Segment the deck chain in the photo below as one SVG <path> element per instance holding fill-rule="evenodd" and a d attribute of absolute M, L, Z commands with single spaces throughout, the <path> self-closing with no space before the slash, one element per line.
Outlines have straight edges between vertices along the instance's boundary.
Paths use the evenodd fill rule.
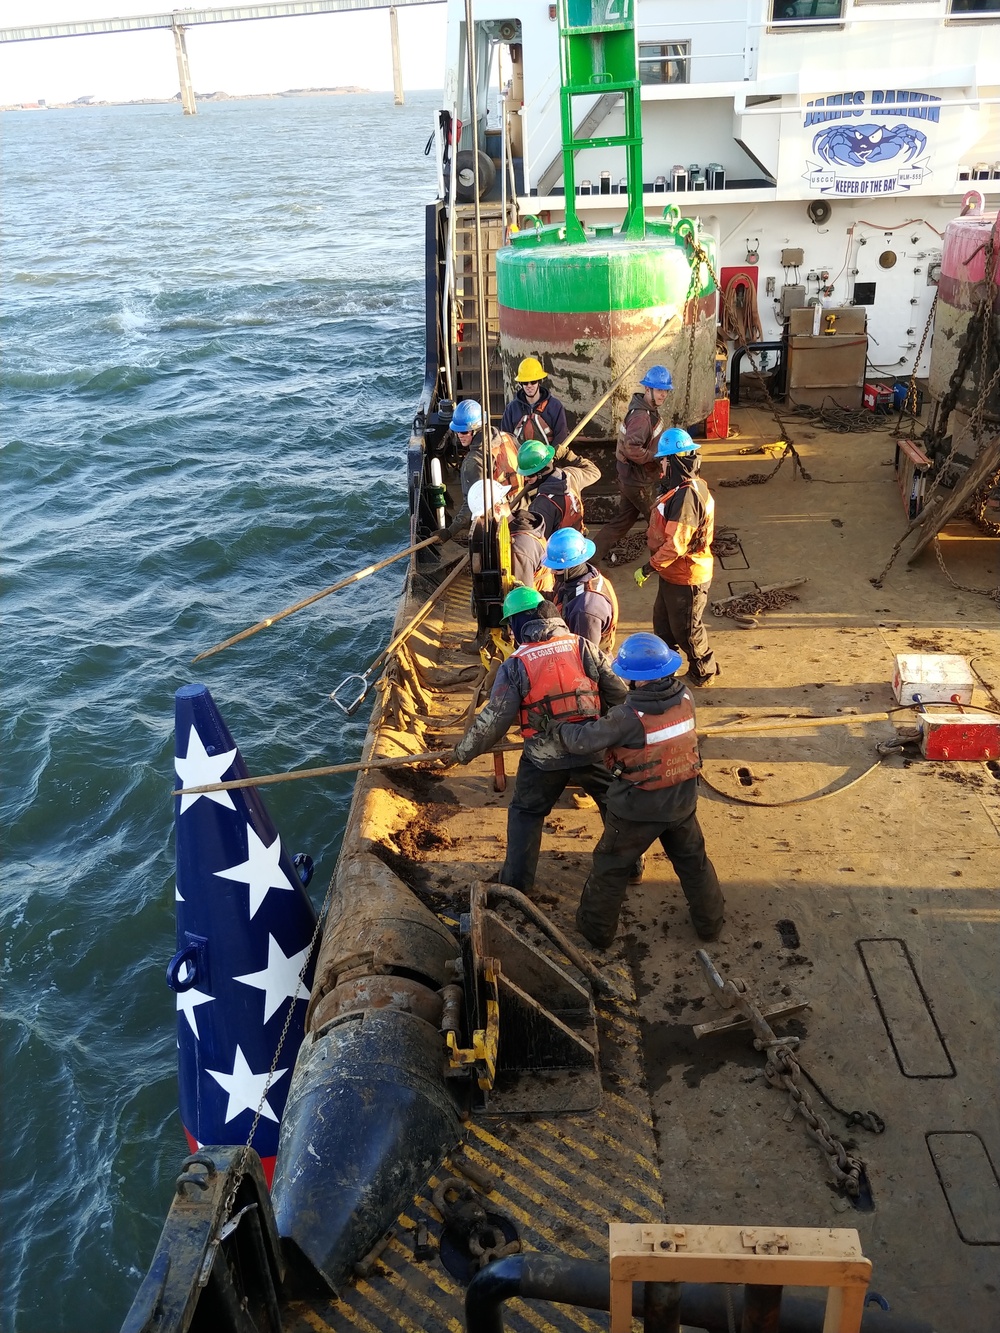
<path fill-rule="evenodd" d="M 711 608 L 713 614 L 718 617 L 734 618 L 756 615 L 765 611 L 781 609 L 790 603 L 799 600 L 798 595 L 786 590 L 774 590 L 769 592 L 752 592 L 738 598 L 712 603 Z"/>
<path fill-rule="evenodd" d="M 791 1105 L 805 1120 L 808 1132 L 816 1140 L 825 1156 L 832 1176 L 839 1189 L 853 1199 L 861 1194 L 861 1179 L 864 1169 L 863 1160 L 848 1153 L 844 1144 L 832 1131 L 828 1121 L 813 1108 L 810 1096 L 801 1083 L 802 1073 L 801 1068 L 790 1047 L 782 1043 L 769 1048 L 764 1075 L 773 1087 L 786 1089 Z"/>
<path fill-rule="evenodd" d="M 932 543 L 934 552 L 938 565 L 951 586 L 957 590 L 987 597 L 995 601 L 1000 608 L 1000 585 L 987 589 L 960 584 L 953 578 L 946 566 L 940 544 L 939 536 L 935 536 Z"/>

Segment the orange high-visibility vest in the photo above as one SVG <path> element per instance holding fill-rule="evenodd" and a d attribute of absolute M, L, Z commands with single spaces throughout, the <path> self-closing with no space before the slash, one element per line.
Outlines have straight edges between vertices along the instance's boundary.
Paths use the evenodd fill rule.
<path fill-rule="evenodd" d="M 538 734 L 536 710 L 560 722 L 581 722 L 594 720 L 600 716 L 600 701 L 597 685 L 584 671 L 578 636 L 566 633 L 541 642 L 521 645 L 512 655 L 521 662 L 528 676 L 529 687 L 521 702 L 520 723 L 522 734 L 526 740 Z"/>
<path fill-rule="evenodd" d="M 642 749 L 620 746 L 607 751 L 605 762 L 614 775 L 645 790 L 656 790 L 671 787 L 697 775 L 701 767 L 695 722 L 695 712 L 692 700 L 685 689 L 678 705 L 667 714 L 647 715 L 635 709 L 645 733 L 645 744 Z"/>

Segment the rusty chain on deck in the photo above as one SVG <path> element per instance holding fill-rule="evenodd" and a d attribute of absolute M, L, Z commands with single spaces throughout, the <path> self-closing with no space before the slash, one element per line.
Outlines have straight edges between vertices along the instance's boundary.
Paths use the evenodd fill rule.
<path fill-rule="evenodd" d="M 786 1089 L 792 1106 L 805 1120 L 808 1133 L 816 1140 L 827 1161 L 827 1165 L 838 1188 L 852 1198 L 860 1196 L 864 1161 L 848 1152 L 842 1141 L 834 1135 L 827 1120 L 814 1109 L 808 1092 L 801 1086 L 802 1070 L 791 1048 L 786 1042 L 778 1039 L 773 1046 L 755 1041 L 754 1045 L 767 1050 L 765 1077 L 772 1086 Z"/>
<path fill-rule="evenodd" d="M 718 617 L 735 618 L 755 615 L 771 610 L 778 610 L 799 599 L 797 595 L 785 589 L 777 589 L 767 592 L 751 592 L 739 597 L 729 599 L 711 604 L 712 613 Z"/>
<path fill-rule="evenodd" d="M 846 1146 L 833 1132 L 828 1122 L 813 1106 L 811 1098 L 802 1085 L 802 1078 L 806 1077 L 794 1053 L 799 1039 L 778 1037 L 748 993 L 744 981 L 721 977 L 705 950 L 699 949 L 695 955 L 715 997 L 724 1008 L 737 1010 L 749 1024 L 754 1034 L 754 1047 L 766 1056 L 764 1075 L 771 1086 L 787 1091 L 792 1109 L 803 1117 L 808 1131 L 818 1144 L 826 1159 L 832 1178 L 841 1192 L 855 1200 L 861 1195 L 865 1166 L 863 1160 L 849 1152 Z M 885 1124 L 874 1112 L 850 1113 L 850 1122 L 880 1134 Z"/>

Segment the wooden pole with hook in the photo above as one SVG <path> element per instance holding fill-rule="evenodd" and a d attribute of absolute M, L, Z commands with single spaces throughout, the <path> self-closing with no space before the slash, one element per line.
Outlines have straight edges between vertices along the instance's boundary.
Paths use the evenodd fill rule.
<path fill-rule="evenodd" d="M 403 558 L 439 541 L 441 534 L 437 532 L 430 537 L 359 571 L 307 597 L 199 654 L 191 660 L 193 665 L 224 649 L 248 638 L 335 592 L 372 574 Z"/>

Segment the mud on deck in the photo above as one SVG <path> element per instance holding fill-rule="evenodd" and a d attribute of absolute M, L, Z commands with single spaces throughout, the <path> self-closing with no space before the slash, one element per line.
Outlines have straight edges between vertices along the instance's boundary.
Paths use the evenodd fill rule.
<path fill-rule="evenodd" d="M 899 1314 L 928 1319 L 950 1333 L 1000 1330 L 996 1287 L 1000 1268 L 1000 1128 L 996 1063 L 1000 776 L 982 764 L 936 764 L 894 757 L 878 762 L 875 744 L 894 735 L 892 722 L 860 722 L 824 730 L 711 738 L 703 746 L 706 780 L 699 815 L 727 897 L 727 928 L 709 951 L 722 973 L 745 979 L 764 1004 L 801 998 L 812 1008 L 779 1029 L 802 1038 L 801 1063 L 839 1107 L 880 1112 L 888 1128 L 877 1138 L 852 1130 L 814 1095 L 817 1106 L 867 1163 L 875 1211 L 857 1212 L 830 1187 L 822 1155 L 763 1075 L 763 1060 L 745 1035 L 695 1039 L 691 1025 L 720 1016 L 693 956 L 697 941 L 669 865 L 659 852 L 649 857 L 645 883 L 630 893 L 621 940 L 598 960 L 628 999 L 599 1006 L 604 1101 L 598 1112 L 549 1120 L 470 1120 L 464 1136 L 467 1159 L 490 1174 L 489 1205 L 513 1224 L 525 1248 L 603 1259 L 609 1220 L 856 1227 L 874 1267 L 873 1285 Z M 870 584 L 904 525 L 886 433 L 847 437 L 805 428 L 795 443 L 815 481 L 795 480 L 788 465 L 767 486 L 722 486 L 763 468 L 760 458 L 739 451 L 776 438 L 762 413 L 738 411 L 739 440 L 706 444 L 704 473 L 717 499 L 717 524 L 737 533 L 739 550 L 717 567 L 714 597 L 805 575 L 798 599 L 747 629 L 709 616 L 709 628 L 724 674 L 698 697 L 699 726 L 793 713 L 856 715 L 888 709 L 894 653 L 944 650 L 971 656 L 979 681 L 975 702 L 996 707 L 1000 696 L 1000 627 L 993 602 L 952 588 L 931 556 L 912 570 L 899 561 L 880 590 Z M 454 927 L 473 879 L 490 880 L 504 857 L 507 795 L 495 794 L 489 755 L 463 769 L 372 774 L 359 789 L 357 837 Z M 471 636 L 468 582 L 456 582 L 437 617 L 419 630 L 382 693 L 374 745 L 378 754 L 414 753 L 451 744 L 462 732 L 479 669 L 460 643 Z M 331 1303 L 296 1306 L 295 1329 L 461 1329 L 463 1287 L 435 1256 L 416 1262 L 412 1243 L 420 1222 L 438 1239 L 442 1226 L 429 1195 L 451 1168 L 447 1162 L 402 1216 L 372 1273 Z M 547 823 L 535 898 L 568 933 L 601 821 L 590 799 L 569 789 Z M 959 584 L 996 586 L 1000 543 L 959 538 L 942 542 L 949 570 Z M 505 1316 L 510 1329 L 604 1328 L 604 1316 L 517 1302 Z M 623 608 L 619 636 L 650 627 L 652 588 L 636 589 L 628 566 L 613 575 Z"/>

